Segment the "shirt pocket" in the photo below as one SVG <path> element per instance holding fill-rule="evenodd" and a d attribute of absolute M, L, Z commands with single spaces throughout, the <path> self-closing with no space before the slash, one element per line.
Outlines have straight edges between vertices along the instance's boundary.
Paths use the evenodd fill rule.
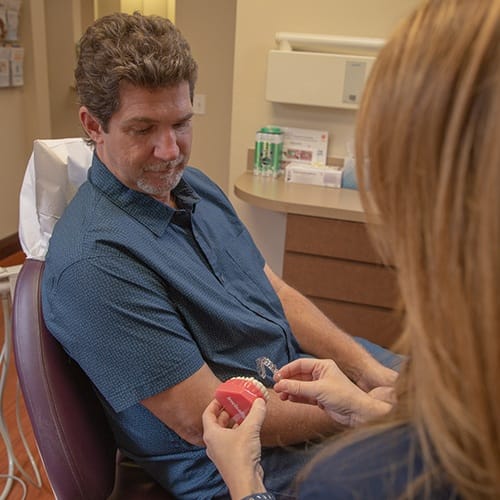
<path fill-rule="evenodd" d="M 247 301 L 257 304 L 263 301 L 267 303 L 274 302 L 277 298 L 264 272 L 265 260 L 256 246 L 247 230 L 243 229 L 239 234 L 229 239 L 225 242 L 223 255 L 221 259 L 222 262 L 224 285 L 230 292 L 237 295 Z"/>

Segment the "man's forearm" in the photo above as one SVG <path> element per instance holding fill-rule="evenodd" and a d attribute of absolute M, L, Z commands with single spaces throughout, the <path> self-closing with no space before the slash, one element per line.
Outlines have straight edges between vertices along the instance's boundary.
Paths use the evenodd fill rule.
<path fill-rule="evenodd" d="M 261 433 L 262 446 L 282 446 L 295 444 L 310 441 L 318 440 L 345 429 L 345 427 L 337 423 L 322 410 L 316 406 L 306 404 L 294 403 L 287 401 L 281 401 L 276 393 L 270 390 L 270 397 L 267 406 L 267 413 Z"/>
<path fill-rule="evenodd" d="M 290 286 L 284 284 L 278 292 L 289 324 L 303 351 L 319 358 L 329 358 L 334 360 L 351 379 L 358 380 L 366 362 L 370 362 L 371 356 L 349 335 L 343 331 L 331 321 L 309 300 Z"/>

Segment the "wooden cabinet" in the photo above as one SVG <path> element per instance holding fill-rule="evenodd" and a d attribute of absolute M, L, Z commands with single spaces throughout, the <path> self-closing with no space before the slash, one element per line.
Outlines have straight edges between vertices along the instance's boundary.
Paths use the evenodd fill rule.
<path fill-rule="evenodd" d="M 383 265 L 374 250 L 367 234 L 363 210 L 356 190 L 330 188 L 303 184 L 287 183 L 282 180 L 252 175 L 251 170 L 253 151 L 248 151 L 248 170 L 237 179 L 234 187 L 235 193 L 240 199 L 258 207 L 287 214 L 287 224 L 283 276 L 284 280 L 307 296 L 333 321 L 350 334 L 363 337 L 389 348 L 400 334 L 402 321 L 395 311 L 399 300 L 394 272 L 391 268 Z M 334 159 L 330 158 L 328 164 L 336 164 Z"/>
<path fill-rule="evenodd" d="M 350 334 L 363 337 L 386 347 L 390 347 L 401 331 L 401 321 L 395 310 L 398 303 L 398 296 L 394 270 L 382 264 L 371 244 L 364 223 L 301 215 L 287 214 L 287 223 L 283 276 L 286 282 L 300 291 L 316 304 L 328 317 Z"/>

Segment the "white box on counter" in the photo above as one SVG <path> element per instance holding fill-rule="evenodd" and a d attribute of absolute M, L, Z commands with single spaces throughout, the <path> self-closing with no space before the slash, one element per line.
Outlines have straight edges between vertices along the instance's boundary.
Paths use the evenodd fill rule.
<path fill-rule="evenodd" d="M 285 169 L 285 181 L 288 182 L 340 188 L 341 187 L 342 175 L 342 167 L 330 166 L 315 166 L 292 162 L 287 165 Z"/>
<path fill-rule="evenodd" d="M 283 137 L 282 158 L 282 162 L 292 162 L 313 165 L 325 165 L 327 161 L 328 135 L 328 131 L 295 128 L 291 127 L 280 127 L 284 133 Z"/>

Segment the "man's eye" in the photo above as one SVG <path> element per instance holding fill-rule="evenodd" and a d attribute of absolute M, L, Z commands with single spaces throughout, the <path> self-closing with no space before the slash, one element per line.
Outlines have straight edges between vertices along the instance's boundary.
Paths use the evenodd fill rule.
<path fill-rule="evenodd" d="M 175 129 L 181 131 L 187 129 L 191 124 L 191 120 L 186 120 L 188 121 L 181 122 L 175 125 L 174 126 Z"/>
<path fill-rule="evenodd" d="M 144 135 L 151 131 L 153 127 L 149 126 L 148 127 L 142 128 L 135 128 L 131 129 L 132 134 L 137 135 Z"/>

